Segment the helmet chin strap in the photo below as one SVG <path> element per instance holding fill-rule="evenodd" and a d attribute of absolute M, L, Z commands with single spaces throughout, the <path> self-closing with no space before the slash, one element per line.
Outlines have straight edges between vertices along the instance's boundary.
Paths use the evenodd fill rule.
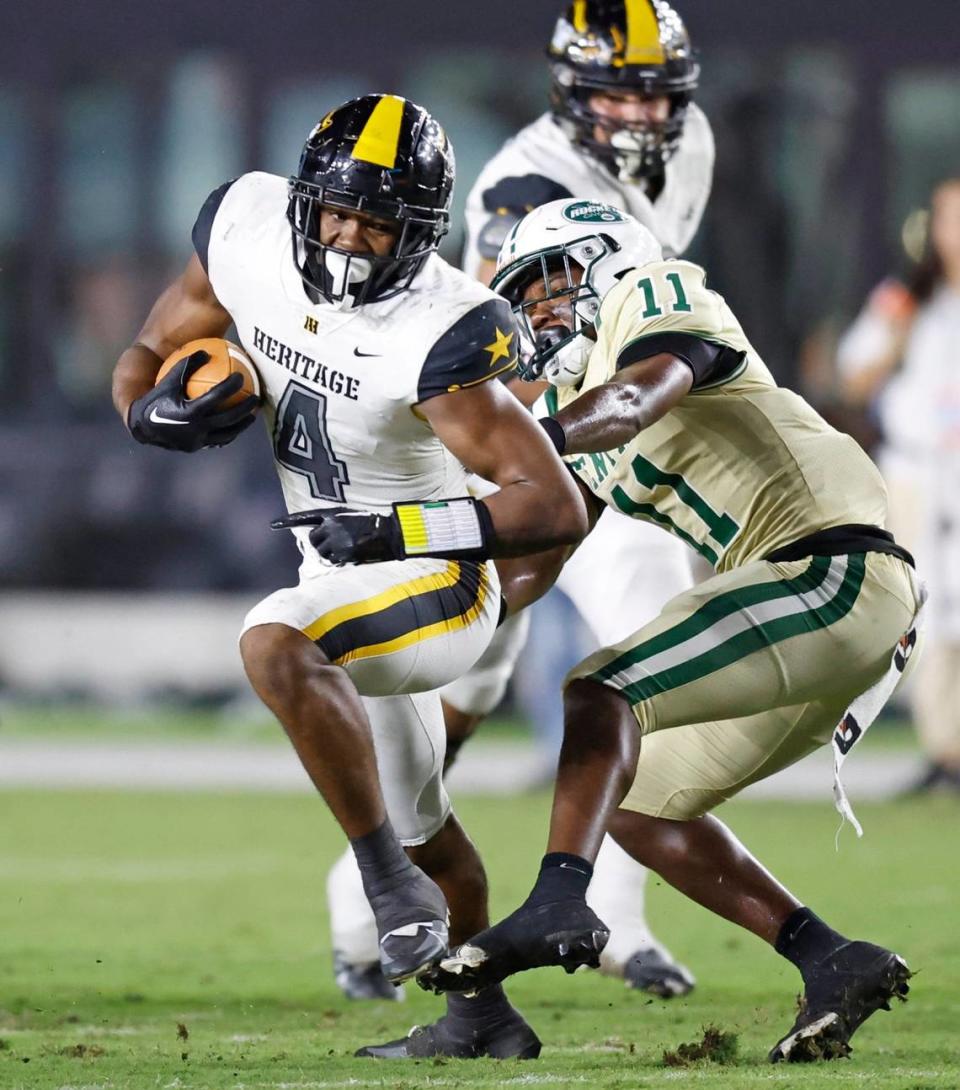
<path fill-rule="evenodd" d="M 575 385 L 585 372 L 593 346 L 592 342 L 583 335 L 583 324 L 578 320 L 577 325 L 581 327 L 580 332 L 556 352 L 543 366 L 542 377 L 555 386 L 568 386 Z M 570 329 L 561 325 L 555 325 L 542 330 L 537 336 L 536 342 L 537 351 L 545 353 L 570 335 Z"/>
<path fill-rule="evenodd" d="M 542 376 L 554 386 L 563 387 L 576 385 L 585 373 L 593 347 L 594 346 L 582 333 L 574 338 L 545 364 Z"/>

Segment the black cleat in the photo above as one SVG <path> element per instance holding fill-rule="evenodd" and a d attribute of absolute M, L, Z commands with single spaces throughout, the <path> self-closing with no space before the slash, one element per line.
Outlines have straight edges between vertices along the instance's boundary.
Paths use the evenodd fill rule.
<path fill-rule="evenodd" d="M 780 1040 L 769 1055 L 770 1062 L 808 1062 L 841 1058 L 851 1054 L 849 1040 L 864 1021 L 879 1009 L 889 1010 L 893 997 L 905 1001 L 909 989 L 908 982 L 912 974 L 903 959 L 893 952 L 867 942 L 848 942 L 822 960 L 811 975 L 800 1003 L 800 1010 L 790 1033 Z"/>
<path fill-rule="evenodd" d="M 599 956 L 609 937 L 609 930 L 584 902 L 566 900 L 530 906 L 523 905 L 504 920 L 482 932 L 450 954 L 418 981 L 427 990 L 473 993 L 518 972 L 540 967 L 558 965 L 571 974 L 580 966 L 599 967 Z"/>
<path fill-rule="evenodd" d="M 624 964 L 623 977 L 628 988 L 640 990 L 664 999 L 679 997 L 689 994 L 695 986 L 695 979 L 688 969 L 678 962 L 674 961 L 666 951 L 656 946 L 652 946 L 636 951 Z"/>
<path fill-rule="evenodd" d="M 468 1059 L 483 1057 L 499 1059 L 535 1059 L 540 1055 L 541 1043 L 534 1031 L 517 1012 L 511 1009 L 509 1017 L 496 1019 L 481 1027 L 474 1027 L 463 1021 L 453 1019 L 448 1015 L 427 1026 L 415 1026 L 406 1037 L 381 1045 L 365 1046 L 356 1051 L 355 1056 L 383 1059 L 419 1059 L 439 1056 Z"/>
<path fill-rule="evenodd" d="M 334 951 L 334 974 L 336 984 L 347 999 L 354 1000 L 371 1000 L 402 1001 L 405 997 L 404 988 L 386 981 L 379 963 L 375 963 L 361 966 L 348 962 L 340 951 Z"/>
<path fill-rule="evenodd" d="M 418 868 L 413 868 L 412 876 L 402 886 L 370 900 L 378 926 L 380 963 L 384 978 L 392 985 L 421 975 L 448 953 L 448 913 L 446 901 L 440 887 Z"/>

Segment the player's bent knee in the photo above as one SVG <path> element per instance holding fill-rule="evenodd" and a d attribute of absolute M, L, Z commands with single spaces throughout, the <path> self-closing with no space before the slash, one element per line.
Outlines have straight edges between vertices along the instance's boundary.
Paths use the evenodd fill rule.
<path fill-rule="evenodd" d="M 598 717 L 610 717 L 622 721 L 633 721 L 631 706 L 616 690 L 588 678 L 577 678 L 570 681 L 565 687 L 563 697 L 565 721 L 584 716 L 596 721 Z"/>
<path fill-rule="evenodd" d="M 241 658 L 249 680 L 257 693 L 273 708 L 295 698 L 304 685 L 329 671 L 333 682 L 342 671 L 332 667 L 320 649 L 300 632 L 286 625 L 273 623 L 255 626 L 244 633 L 240 641 Z"/>

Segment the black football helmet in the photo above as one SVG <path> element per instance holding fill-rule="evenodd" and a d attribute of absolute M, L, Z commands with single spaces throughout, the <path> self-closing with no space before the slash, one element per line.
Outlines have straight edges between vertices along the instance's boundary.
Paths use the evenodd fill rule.
<path fill-rule="evenodd" d="M 455 174 L 454 152 L 441 126 L 425 109 L 397 95 L 371 94 L 350 101 L 329 112 L 312 131 L 304 147 L 297 174 L 289 179 L 288 220 L 292 228 L 294 263 L 308 289 L 331 302 L 351 306 L 392 297 L 406 288 L 449 229 L 449 211 Z M 389 255 L 358 254 L 322 244 L 320 232 L 321 206 L 336 206 L 398 223 L 398 236 Z"/>
<path fill-rule="evenodd" d="M 547 51 L 552 71 L 551 109 L 554 116 L 573 143 L 585 149 L 623 182 L 661 176 L 666 162 L 675 153 L 681 139 L 686 113 L 701 72 L 682 20 L 666 0 L 574 0 L 559 19 Z M 603 117 L 590 109 L 589 98 L 595 91 L 636 92 L 651 96 L 668 95 L 672 109 L 665 122 L 626 123 Z M 609 142 L 596 140 L 597 127 L 609 132 Z"/>

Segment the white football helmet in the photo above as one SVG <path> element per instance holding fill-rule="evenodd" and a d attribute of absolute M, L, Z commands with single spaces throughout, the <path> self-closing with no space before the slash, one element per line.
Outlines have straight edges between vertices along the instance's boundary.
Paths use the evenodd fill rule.
<path fill-rule="evenodd" d="M 521 334 L 519 376 L 530 381 L 543 377 L 554 386 L 576 385 L 584 374 L 594 343 L 593 327 L 604 297 L 628 270 L 662 259 L 662 249 L 653 234 L 632 216 L 610 205 L 590 200 L 563 199 L 544 204 L 524 217 L 506 237 L 499 253 L 492 289 L 512 303 Z M 535 331 L 529 314 L 541 304 L 557 300 L 554 316 Z M 535 298 L 523 299 L 528 288 L 539 280 L 544 290 L 533 293 Z M 562 284 L 555 282 L 556 274 L 565 274 Z"/>

